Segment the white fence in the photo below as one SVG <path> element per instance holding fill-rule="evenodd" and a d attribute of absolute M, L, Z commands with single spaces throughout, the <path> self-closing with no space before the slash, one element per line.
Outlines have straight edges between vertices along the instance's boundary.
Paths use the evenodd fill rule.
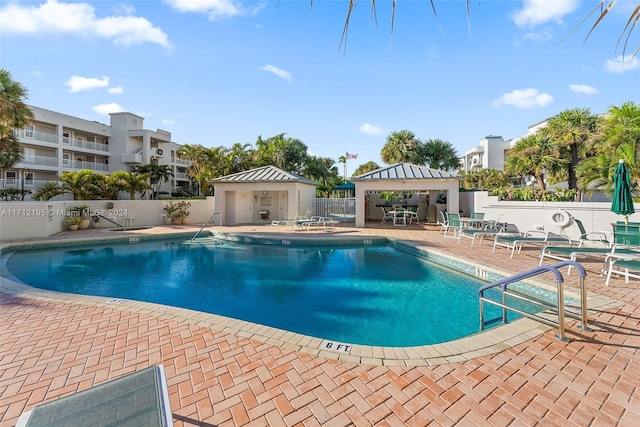
<path fill-rule="evenodd" d="M 330 217 L 336 220 L 346 222 L 355 222 L 356 206 L 355 198 L 316 198 L 318 199 L 313 199 L 312 206 L 314 216 Z"/>

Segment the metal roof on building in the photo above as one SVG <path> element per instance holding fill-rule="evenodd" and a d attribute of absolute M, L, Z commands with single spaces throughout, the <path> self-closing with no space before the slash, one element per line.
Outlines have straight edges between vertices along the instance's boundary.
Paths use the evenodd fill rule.
<path fill-rule="evenodd" d="M 459 175 L 442 170 L 429 168 L 425 166 L 422 166 L 409 163 L 396 163 L 396 164 L 381 168 L 375 170 L 352 178 L 353 181 L 397 180 L 409 180 L 432 179 L 462 179 Z"/>
<path fill-rule="evenodd" d="M 212 180 L 213 183 L 270 183 L 268 182 L 275 183 L 276 182 L 281 183 L 286 182 L 295 183 L 295 182 L 313 185 L 317 185 L 317 183 L 301 176 L 285 171 L 274 166 L 264 166 L 258 168 L 224 176 Z"/>

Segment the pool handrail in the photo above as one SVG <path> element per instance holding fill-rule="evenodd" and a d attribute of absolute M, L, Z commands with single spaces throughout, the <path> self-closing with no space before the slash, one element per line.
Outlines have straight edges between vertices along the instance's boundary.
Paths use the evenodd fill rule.
<path fill-rule="evenodd" d="M 202 231 L 216 214 L 221 216 L 220 212 L 214 212 L 205 222 L 200 229 L 196 233 L 191 240 L 192 243 Z M 220 220 L 220 224 L 221 226 L 221 222 Z"/>
<path fill-rule="evenodd" d="M 566 313 L 571 317 L 575 317 L 581 320 L 580 330 L 591 331 L 587 324 L 587 312 L 586 289 L 584 279 L 586 276 L 586 271 L 583 266 L 575 261 L 570 260 L 566 260 L 552 265 L 548 265 L 538 266 L 512 276 L 482 286 L 479 290 L 480 316 L 480 330 L 484 329 L 485 324 L 483 302 L 486 302 L 501 307 L 503 312 L 503 322 L 506 323 L 508 309 L 524 316 L 552 326 L 558 326 L 559 334 L 555 336 L 562 341 L 568 341 L 564 332 L 564 319 L 565 315 L 564 302 L 564 278 L 558 269 L 567 265 L 573 267 L 579 272 L 580 278 L 580 316 L 570 313 Z M 557 305 L 553 308 L 547 303 L 511 293 L 507 289 L 508 285 L 545 272 L 550 272 L 554 274 L 556 279 L 557 301 Z M 507 295 L 536 304 L 556 309 L 558 316 L 558 321 L 554 322 L 536 314 L 529 313 L 508 305 L 506 299 Z M 489 289 L 494 288 L 499 286 L 501 286 L 503 303 L 484 297 L 484 292 Z"/>

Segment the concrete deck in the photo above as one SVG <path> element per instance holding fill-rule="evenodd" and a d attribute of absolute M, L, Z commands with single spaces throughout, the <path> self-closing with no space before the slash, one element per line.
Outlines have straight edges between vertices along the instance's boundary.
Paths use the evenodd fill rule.
<path fill-rule="evenodd" d="M 103 299 L 34 292 L 6 282 L 1 284 L 0 305 L 0 427 L 13 426 L 22 412 L 40 404 L 156 363 L 165 364 L 175 425 L 180 426 L 406 425 L 549 426 L 640 426 L 640 282 L 614 279 L 608 288 L 600 274 L 601 260 L 582 262 L 587 270 L 591 333 L 578 330 L 576 322 L 569 322 L 568 344 L 553 338 L 556 330 L 525 320 L 514 327 L 517 331 L 479 340 L 481 351 L 454 343 L 437 347 L 437 354 L 414 354 L 409 350 L 395 354 L 343 356 L 306 345 L 292 345 L 291 339 L 247 332 L 243 327 L 228 326 L 201 314 L 145 304 L 120 303 Z M 405 227 L 374 223 L 363 229 L 341 226 L 329 232 L 292 232 L 281 227 L 260 226 L 212 227 L 212 231 L 280 236 L 385 236 L 502 271 L 519 272 L 537 265 L 539 249 L 527 248 L 510 260 L 507 249 L 498 249 L 493 255 L 488 241 L 470 248 L 470 242 L 444 239 L 435 227 L 412 225 Z M 65 232 L 46 240 L 105 238 L 103 230 L 87 230 L 79 232 Z M 133 235 L 193 230 L 199 227 L 167 227 L 129 232 Z M 577 274 L 565 278 L 570 289 L 577 290 Z"/>

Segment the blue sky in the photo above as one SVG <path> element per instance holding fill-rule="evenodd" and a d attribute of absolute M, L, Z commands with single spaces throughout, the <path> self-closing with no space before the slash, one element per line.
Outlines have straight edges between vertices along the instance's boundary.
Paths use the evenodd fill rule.
<path fill-rule="evenodd" d="M 349 0 L 317 0 L 245 1 L 217 0 L 113 1 L 4 1 L 0 7 L 0 66 L 29 89 L 29 104 L 86 119 L 109 123 L 108 112 L 129 111 L 145 118 L 145 128 L 170 130 L 175 143 L 230 147 L 235 142 L 254 144 L 258 136 L 268 137 L 281 133 L 302 140 L 313 154 L 336 160 L 346 152 L 359 154 L 357 160 L 349 160 L 349 172 L 368 160 L 383 165 L 379 154 L 389 133 L 409 128 L 422 140 L 439 139 L 451 142 L 461 156 L 488 134 L 511 139 L 524 135 L 529 127 L 563 110 L 578 107 L 598 113 L 626 101 L 640 102 L 640 58 L 622 57 L 622 46 L 615 45 L 637 0 L 622 0 L 585 42 L 585 38 L 595 18 L 573 30 L 598 2 L 572 0 L 472 1 L 468 20 L 463 0 L 436 0 L 437 20 L 428 1 L 397 1 L 393 34 L 391 30 L 391 1 L 376 0 L 376 21 L 371 17 L 370 0 L 361 0 L 352 14 L 345 51 L 340 45 Z M 632 33 L 628 54 L 640 44 L 638 31 Z"/>

